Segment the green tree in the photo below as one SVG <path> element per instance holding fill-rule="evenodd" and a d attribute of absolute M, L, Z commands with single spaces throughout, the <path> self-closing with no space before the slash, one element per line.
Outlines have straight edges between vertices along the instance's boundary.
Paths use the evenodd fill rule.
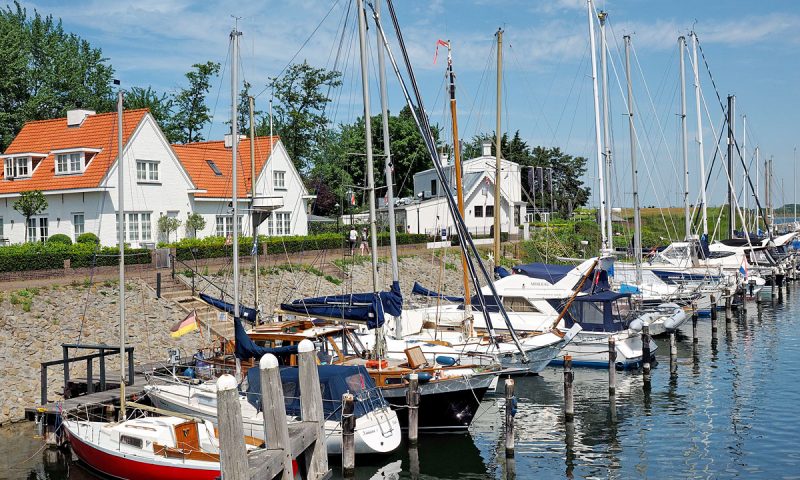
<path fill-rule="evenodd" d="M 21 214 L 25 219 L 25 241 L 28 242 L 28 230 L 27 226 L 30 222 L 30 218 L 43 212 L 48 207 L 48 203 L 43 194 L 40 190 L 33 190 L 29 191 L 21 192 L 20 197 L 13 205 L 13 208 Z"/>
<path fill-rule="evenodd" d="M 205 125 L 211 121 L 210 109 L 206 104 L 205 99 L 211 87 L 211 79 L 219 73 L 221 64 L 209 61 L 204 64 L 196 64 L 192 66 L 193 70 L 185 74 L 189 82 L 189 87 L 179 91 L 174 100 L 174 116 L 176 127 L 176 136 L 178 143 L 189 143 L 205 140 L 202 131 Z"/>
<path fill-rule="evenodd" d="M 196 213 L 192 213 L 188 215 L 186 222 L 187 234 L 190 230 L 192 237 L 196 237 L 198 231 L 203 230 L 206 226 L 206 222 L 204 218 L 200 214 Z"/>
<path fill-rule="evenodd" d="M 166 93 L 160 95 L 149 86 L 147 88 L 137 87 L 132 87 L 127 93 L 124 98 L 125 109 L 132 109 L 147 108 L 158 123 L 170 143 L 177 143 L 180 138 L 179 126 L 174 122 L 173 112 L 174 100 L 172 96 Z"/>
<path fill-rule="evenodd" d="M 301 64 L 294 64 L 288 67 L 284 75 L 270 83 L 274 93 L 275 100 L 273 122 L 274 131 L 279 135 L 290 157 L 299 171 L 305 172 L 312 167 L 312 160 L 318 147 L 323 133 L 329 124 L 324 110 L 331 100 L 328 96 L 330 89 L 339 87 L 341 83 L 341 73 L 313 67 L 305 61 Z M 259 136 L 268 133 L 268 119 L 262 117 L 259 127 Z"/>
<path fill-rule="evenodd" d="M 160 216 L 157 223 L 158 229 L 165 237 L 167 242 L 169 242 L 171 232 L 176 232 L 182 223 L 178 218 L 166 216 Z"/>

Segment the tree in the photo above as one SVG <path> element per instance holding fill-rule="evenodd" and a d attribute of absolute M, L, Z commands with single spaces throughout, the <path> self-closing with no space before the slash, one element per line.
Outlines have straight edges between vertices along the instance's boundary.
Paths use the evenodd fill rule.
<path fill-rule="evenodd" d="M 25 217 L 25 240 L 28 241 L 28 230 L 27 226 L 30 222 L 30 218 L 43 212 L 48 207 L 48 203 L 43 194 L 40 190 L 32 190 L 30 191 L 21 192 L 20 197 L 13 205 L 13 208 Z"/>
<path fill-rule="evenodd" d="M 173 114 L 174 98 L 170 95 L 166 93 L 160 95 L 149 86 L 147 88 L 137 87 L 132 87 L 124 97 L 125 108 L 132 109 L 147 108 L 153 116 L 161 128 L 170 143 L 177 143 L 180 138 L 180 129 L 174 120 Z"/>
<path fill-rule="evenodd" d="M 206 222 L 204 218 L 200 214 L 196 213 L 192 213 L 188 215 L 186 222 L 187 234 L 190 230 L 192 237 L 196 237 L 198 231 L 203 230 L 206 226 Z"/>
<path fill-rule="evenodd" d="M 273 121 L 274 131 L 280 135 L 290 157 L 299 171 L 306 172 L 311 166 L 311 160 L 320 140 L 320 136 L 329 124 L 325 114 L 325 108 L 331 100 L 328 96 L 330 89 L 339 87 L 341 83 L 341 72 L 312 67 L 305 61 L 301 64 L 294 64 L 287 68 L 286 73 L 281 77 L 271 82 L 275 100 Z M 259 128 L 259 135 L 264 135 L 268 125 L 268 119 L 262 118 Z"/>
<path fill-rule="evenodd" d="M 205 125 L 211 121 L 210 108 L 205 104 L 205 99 L 211 87 L 211 79 L 219 73 L 221 64 L 209 61 L 204 64 L 196 64 L 192 65 L 193 70 L 185 74 L 189 82 L 189 87 L 179 91 L 174 100 L 175 111 L 174 115 L 176 127 L 176 137 L 179 143 L 190 143 L 204 140 L 202 132 Z"/>
<path fill-rule="evenodd" d="M 166 216 L 160 216 L 157 223 L 159 231 L 165 235 L 167 242 L 169 242 L 169 237 L 172 232 L 176 232 L 182 223 L 178 218 Z"/>

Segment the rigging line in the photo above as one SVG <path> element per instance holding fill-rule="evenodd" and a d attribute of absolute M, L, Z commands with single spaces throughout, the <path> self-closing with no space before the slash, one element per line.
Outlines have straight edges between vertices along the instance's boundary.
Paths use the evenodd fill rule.
<path fill-rule="evenodd" d="M 276 79 L 280 78 L 283 74 L 290 66 L 295 59 L 314 36 L 341 0 L 336 0 L 331 7 L 310 34 L 278 74 L 273 78 Z M 260 92 L 253 98 L 258 98 L 271 87 L 267 86 Z"/>
<path fill-rule="evenodd" d="M 537 115 L 535 123 L 531 128 L 530 136 L 534 136 L 538 127 L 539 121 L 543 119 L 545 124 L 550 131 L 551 135 L 555 136 L 555 131 L 548 121 L 547 115 Z M 509 42 L 508 49 L 511 54 L 510 56 L 515 64 L 519 68 L 518 72 L 525 72 L 518 58 L 511 42 Z M 526 96 L 532 111 L 544 112 L 545 100 L 540 100 L 536 106 L 537 110 L 533 109 L 534 105 L 530 102 L 530 98 Z M 552 75 L 547 89 L 544 95 L 545 99 L 549 98 L 552 91 L 556 76 Z M 526 85 L 529 92 L 536 91 L 533 87 L 527 76 L 521 73 L 519 74 L 523 77 L 523 81 Z M 556 72 L 561 65 L 565 56 L 562 55 L 558 57 L 558 62 L 555 68 Z"/>
<path fill-rule="evenodd" d="M 484 91 L 484 94 L 481 98 L 481 107 L 482 107 L 485 94 L 485 88 L 482 84 L 486 81 L 486 76 L 494 57 L 495 42 L 492 40 L 489 51 L 486 58 L 486 62 L 478 84 L 476 88 L 476 92 Z M 472 98 L 473 100 L 470 106 L 466 121 L 464 123 L 464 131 L 468 133 L 472 119 L 472 115 L 475 110 L 475 105 L 480 95 L 474 95 Z M 482 108 L 478 110 L 478 118 L 477 122 L 480 123 L 482 116 Z M 458 87 L 464 89 L 461 85 Z"/>
<path fill-rule="evenodd" d="M 572 98 L 577 82 L 578 78 L 583 77 L 582 73 L 588 54 L 589 48 L 588 41 L 572 81 L 567 99 Z M 555 138 L 560 128 L 561 122 L 567 109 L 568 101 L 564 101 L 563 105 L 549 143 L 552 147 L 555 143 Z M 575 125 L 575 119 L 582 95 L 583 89 L 578 89 L 578 97 L 575 102 L 576 106 L 574 110 L 569 132 L 567 138 L 567 143 L 568 145 Z"/>

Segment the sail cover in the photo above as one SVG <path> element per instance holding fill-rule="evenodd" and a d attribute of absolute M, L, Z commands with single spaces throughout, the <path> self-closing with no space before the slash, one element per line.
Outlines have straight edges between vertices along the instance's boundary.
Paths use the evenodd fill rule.
<path fill-rule="evenodd" d="M 234 318 L 235 338 L 235 356 L 240 359 L 247 359 L 254 358 L 258 360 L 264 355 L 269 353 L 274 355 L 280 359 L 285 356 L 297 353 L 297 346 L 288 346 L 272 348 L 264 347 L 257 345 L 247 334 L 238 318 Z"/>
<path fill-rule="evenodd" d="M 430 297 L 440 298 L 452 302 L 461 303 L 465 302 L 463 296 L 450 296 L 439 293 L 426 288 L 422 286 L 422 285 L 415 281 L 412 289 L 412 293 L 418 295 Z"/>
<path fill-rule="evenodd" d="M 384 324 L 386 314 L 397 316 L 401 314 L 403 301 L 400 289 L 399 282 L 393 282 L 390 291 L 315 297 L 295 300 L 290 303 L 281 303 L 281 309 L 289 312 L 293 312 L 309 316 L 317 316 L 357 321 L 365 321 L 369 330 L 379 327 Z"/>
<path fill-rule="evenodd" d="M 533 278 L 544 280 L 552 284 L 556 284 L 567 276 L 571 271 L 575 270 L 576 267 L 568 265 L 561 265 L 541 263 L 532 263 L 530 264 L 520 265 L 513 267 L 513 273 L 527 276 Z M 610 290 L 610 286 L 608 282 L 608 272 L 602 269 L 596 268 L 584 283 L 582 291 L 599 291 Z M 580 278 L 573 287 L 573 288 L 580 283 Z"/>
<path fill-rule="evenodd" d="M 204 293 L 200 293 L 199 296 L 205 302 L 230 314 L 235 315 L 233 311 L 233 304 L 224 301 L 211 296 Z M 258 315 L 258 310 L 240 305 L 239 309 L 240 317 L 252 323 L 256 322 Z"/>

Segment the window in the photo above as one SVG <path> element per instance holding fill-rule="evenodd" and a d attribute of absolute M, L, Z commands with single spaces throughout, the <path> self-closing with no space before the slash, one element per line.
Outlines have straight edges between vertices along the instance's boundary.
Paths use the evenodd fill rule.
<path fill-rule="evenodd" d="M 4 228 L 3 217 L 0 217 L 0 240 L 1 242 L 4 238 Z"/>
<path fill-rule="evenodd" d="M 29 177 L 31 169 L 31 157 L 16 157 L 14 158 L 6 158 L 4 162 L 4 172 L 7 179 L 18 177 Z"/>
<path fill-rule="evenodd" d="M 74 213 L 73 217 L 74 235 L 76 241 L 78 236 L 84 233 L 84 213 Z"/>
<path fill-rule="evenodd" d="M 274 188 L 279 189 L 286 189 L 285 180 L 285 171 L 273 171 L 273 182 Z"/>
<path fill-rule="evenodd" d="M 220 171 L 218 167 L 213 160 L 206 160 L 207 163 L 213 172 L 216 176 L 222 176 L 222 172 Z"/>
<path fill-rule="evenodd" d="M 140 223 L 142 236 L 142 241 L 148 241 L 152 239 L 151 230 L 151 213 L 141 213 L 140 219 Z"/>
<path fill-rule="evenodd" d="M 437 194 L 437 183 L 435 179 L 432 179 L 431 182 L 431 186 L 430 190 L 431 196 L 436 196 Z"/>
<path fill-rule="evenodd" d="M 220 236 L 222 237 L 226 236 L 225 231 L 225 217 L 223 216 L 218 216 L 220 215 L 216 216 L 216 225 L 215 232 L 216 236 Z"/>
<path fill-rule="evenodd" d="M 152 239 L 151 226 L 151 212 L 130 212 L 125 214 L 125 223 L 123 227 L 124 238 L 129 242 L 138 242 L 151 241 Z"/>
<path fill-rule="evenodd" d="M 232 215 L 217 215 L 215 221 L 215 232 L 216 236 L 226 237 L 233 234 Z M 242 233 L 242 224 L 243 216 L 239 215 L 238 218 L 238 229 L 240 236 Z"/>
<path fill-rule="evenodd" d="M 487 205 L 485 208 L 485 217 L 493 217 L 494 215 L 494 206 L 492 205 Z"/>
<path fill-rule="evenodd" d="M 133 437 L 126 435 L 120 435 L 120 443 L 126 445 L 136 448 L 141 449 L 143 448 L 143 441 L 141 438 Z"/>
<path fill-rule="evenodd" d="M 32 242 L 37 240 L 43 242 L 47 240 L 48 236 L 48 217 L 33 217 L 28 220 L 27 226 L 28 230 L 28 241 Z"/>
<path fill-rule="evenodd" d="M 81 173 L 84 169 L 84 154 L 79 152 L 72 153 L 68 153 L 58 154 L 56 157 L 56 174 L 64 174 Z"/>
<path fill-rule="evenodd" d="M 127 241 L 139 241 L 139 213 L 128 213 L 127 216 L 127 223 L 126 227 L 127 233 Z"/>
<path fill-rule="evenodd" d="M 483 217 L 483 206 L 475 206 L 474 209 L 474 216 L 477 218 L 479 218 Z"/>
<path fill-rule="evenodd" d="M 533 305 L 524 297 L 503 297 L 503 305 L 507 311 L 514 312 L 538 312 L 539 310 Z"/>
<path fill-rule="evenodd" d="M 267 235 L 274 235 L 279 236 L 291 234 L 291 212 L 274 212 L 267 220 Z"/>
<path fill-rule="evenodd" d="M 137 172 L 137 182 L 159 182 L 159 162 L 153 161 L 137 160 L 136 164 Z"/>

